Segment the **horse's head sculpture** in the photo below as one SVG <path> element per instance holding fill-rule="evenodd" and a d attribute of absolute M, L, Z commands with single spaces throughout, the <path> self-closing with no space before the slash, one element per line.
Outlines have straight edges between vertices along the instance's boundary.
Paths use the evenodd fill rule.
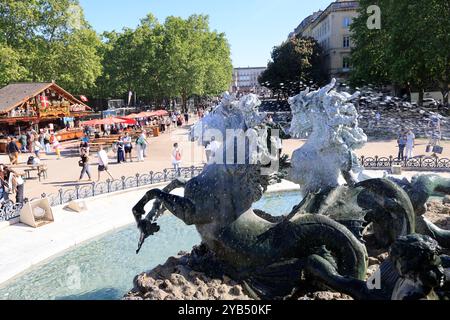
<path fill-rule="evenodd" d="M 259 112 L 258 107 L 262 104 L 257 95 L 253 94 L 245 95 L 237 102 L 234 96 L 227 93 L 225 93 L 221 102 L 214 110 L 199 121 L 191 130 L 189 135 L 191 141 L 197 141 L 198 145 L 206 146 L 213 139 L 223 146 L 216 156 L 216 163 L 221 164 L 261 164 L 266 165 L 276 159 L 270 155 L 268 144 L 268 133 L 265 124 L 266 114 Z"/>
<path fill-rule="evenodd" d="M 354 150 L 362 147 L 367 141 L 367 137 L 358 125 L 358 113 L 352 102 L 360 93 L 352 95 L 335 91 L 336 80 L 334 79 L 330 84 L 316 91 L 305 90 L 298 95 L 289 99 L 293 115 L 290 131 L 291 135 L 298 137 L 308 132 L 308 139 L 304 146 L 294 152 L 292 159 L 292 165 L 291 176 L 292 180 L 300 184 L 302 189 L 306 192 L 316 191 L 322 187 L 334 187 L 339 185 L 338 180 L 341 173 L 358 167 L 357 160 Z"/>

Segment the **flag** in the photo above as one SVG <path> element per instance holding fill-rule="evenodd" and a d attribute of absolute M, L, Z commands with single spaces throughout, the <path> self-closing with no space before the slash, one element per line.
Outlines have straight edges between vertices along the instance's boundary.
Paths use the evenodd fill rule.
<path fill-rule="evenodd" d="M 132 91 L 129 91 L 128 102 L 128 106 L 130 106 L 131 100 L 133 94 Z"/>
<path fill-rule="evenodd" d="M 86 96 L 82 95 L 80 97 L 81 101 L 86 102 L 88 102 L 88 100 Z"/>
<path fill-rule="evenodd" d="M 48 98 L 44 95 L 43 94 L 40 98 L 41 106 L 44 108 L 46 108 L 50 106 L 50 104 Z"/>

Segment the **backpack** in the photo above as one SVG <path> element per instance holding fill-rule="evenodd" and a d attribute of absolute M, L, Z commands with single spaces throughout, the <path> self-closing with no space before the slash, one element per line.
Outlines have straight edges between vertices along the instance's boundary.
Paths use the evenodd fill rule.
<path fill-rule="evenodd" d="M 30 156 L 27 161 L 27 165 L 33 165 L 34 161 L 34 157 L 32 156 Z"/>

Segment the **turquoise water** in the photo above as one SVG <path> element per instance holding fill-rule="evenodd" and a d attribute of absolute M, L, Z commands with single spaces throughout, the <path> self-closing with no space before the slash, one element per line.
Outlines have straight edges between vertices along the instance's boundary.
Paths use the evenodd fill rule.
<path fill-rule="evenodd" d="M 181 221 L 169 214 L 159 219 L 161 231 L 147 240 L 139 255 L 135 254 L 139 235 L 136 227 L 132 225 L 121 230 L 105 235 L 98 239 L 90 241 L 44 263 L 33 268 L 24 274 L 0 288 L 0 300 L 11 299 L 34 300 L 38 299 L 53 300 L 113 300 L 120 299 L 132 288 L 134 277 L 138 274 L 151 269 L 164 262 L 170 257 L 181 251 L 190 251 L 193 246 L 200 243 L 200 238 L 194 227 L 188 227 Z M 275 215 L 287 214 L 297 204 L 302 200 L 298 192 L 270 194 L 253 206 Z"/>

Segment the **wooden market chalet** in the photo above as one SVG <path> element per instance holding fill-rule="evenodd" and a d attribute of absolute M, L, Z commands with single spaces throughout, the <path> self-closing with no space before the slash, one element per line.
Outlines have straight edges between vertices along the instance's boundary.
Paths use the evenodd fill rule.
<path fill-rule="evenodd" d="M 19 128 L 26 129 L 32 127 L 36 129 L 45 127 L 51 123 L 59 128 L 64 126 L 63 118 L 72 118 L 76 121 L 82 117 L 89 115 L 92 111 L 90 107 L 53 82 L 50 83 L 16 83 L 8 85 L 0 90 L 0 131 L 7 133 L 12 133 Z"/>

